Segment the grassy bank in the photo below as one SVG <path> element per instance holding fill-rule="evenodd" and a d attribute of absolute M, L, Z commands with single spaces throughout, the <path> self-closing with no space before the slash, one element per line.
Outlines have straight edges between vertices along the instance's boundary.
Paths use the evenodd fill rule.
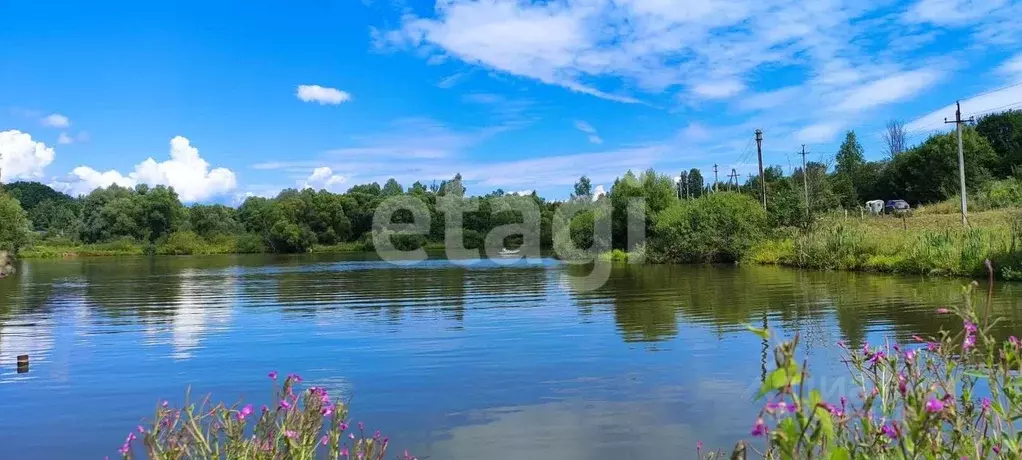
<path fill-rule="evenodd" d="M 822 218 L 812 230 L 782 230 L 752 248 L 743 260 L 748 263 L 771 264 L 813 269 L 866 271 L 954 276 L 981 276 L 985 273 L 984 260 L 991 259 L 1000 278 L 1012 280 L 1022 279 L 1022 214 L 1017 209 L 988 211 L 970 214 L 970 228 L 962 228 L 959 215 L 933 212 L 923 209 L 912 216 L 904 219 L 887 216 L 856 216 L 830 215 Z"/>

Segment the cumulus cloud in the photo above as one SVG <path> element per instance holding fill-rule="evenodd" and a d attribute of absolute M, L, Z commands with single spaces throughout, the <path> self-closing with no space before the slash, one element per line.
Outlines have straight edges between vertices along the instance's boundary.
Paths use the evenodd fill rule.
<path fill-rule="evenodd" d="M 308 102 L 315 102 L 324 105 L 337 105 L 351 100 L 351 95 L 344 91 L 339 90 L 335 88 L 325 87 L 318 85 L 298 85 L 296 95 L 301 101 Z"/>
<path fill-rule="evenodd" d="M 115 170 L 100 172 L 86 166 L 79 166 L 72 171 L 68 178 L 55 182 L 54 186 L 74 195 L 86 194 L 99 187 L 104 187 L 114 184 L 129 187 L 142 183 L 153 185 L 166 185 L 174 188 L 184 202 L 202 201 L 228 192 L 237 187 L 235 174 L 227 168 L 217 168 L 210 170 L 210 164 L 200 156 L 198 149 L 192 146 L 187 138 L 178 135 L 170 140 L 170 159 L 162 162 L 149 158 L 135 166 L 131 173 L 124 175 Z"/>
<path fill-rule="evenodd" d="M 72 144 L 74 141 L 74 139 L 64 132 L 61 132 L 58 138 L 58 144 L 66 145 L 67 144 Z"/>
<path fill-rule="evenodd" d="M 69 118 L 65 116 L 60 114 L 55 113 L 47 116 L 41 119 L 41 123 L 45 126 L 59 128 L 65 128 L 71 125 Z"/>
<path fill-rule="evenodd" d="M 299 188 L 309 188 L 317 190 L 324 189 L 334 192 L 341 192 L 340 187 L 346 182 L 346 178 L 340 175 L 334 174 L 333 170 L 329 167 L 323 167 L 315 168 L 309 177 L 299 183 Z"/>
<path fill-rule="evenodd" d="M 41 142 L 34 141 L 30 135 L 17 130 L 0 131 L 0 174 L 3 180 L 8 182 L 17 179 L 37 179 L 43 176 L 43 169 L 54 161 L 55 151 Z"/>
<path fill-rule="evenodd" d="M 595 201 L 601 197 L 606 195 L 606 190 L 604 186 L 605 185 L 598 185 L 594 188 L 592 196 L 592 200 Z"/>

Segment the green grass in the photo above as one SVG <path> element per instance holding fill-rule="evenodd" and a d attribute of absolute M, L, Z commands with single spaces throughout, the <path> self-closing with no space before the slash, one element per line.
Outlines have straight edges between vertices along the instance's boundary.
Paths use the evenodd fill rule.
<path fill-rule="evenodd" d="M 753 248 L 744 260 L 749 263 L 778 265 L 827 270 L 846 270 L 957 276 L 982 276 L 985 272 L 984 260 L 990 259 L 997 269 L 998 276 L 1007 279 L 1016 279 L 1022 269 L 1022 216 L 1018 210 L 997 210 L 970 214 L 970 228 L 962 228 L 959 215 L 931 213 L 924 209 L 914 215 L 904 219 L 887 216 L 869 216 L 861 219 L 857 217 L 827 216 L 821 219 L 816 228 L 808 232 L 791 230 L 783 231 Z"/>

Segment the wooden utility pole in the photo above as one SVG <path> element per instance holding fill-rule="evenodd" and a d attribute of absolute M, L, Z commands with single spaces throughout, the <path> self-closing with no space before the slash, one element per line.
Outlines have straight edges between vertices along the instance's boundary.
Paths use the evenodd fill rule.
<path fill-rule="evenodd" d="M 756 128 L 755 134 L 755 138 L 757 145 L 757 149 L 759 169 L 759 176 L 761 184 L 762 204 L 765 211 L 767 207 L 767 192 L 763 166 L 762 153 L 762 130 Z"/>
<path fill-rule="evenodd" d="M 718 164 L 714 164 L 713 166 L 714 174 L 714 180 L 713 189 L 714 193 L 717 192 L 718 174 Z"/>
<path fill-rule="evenodd" d="M 968 226 L 967 215 L 967 203 L 964 159 L 962 135 L 962 124 L 974 121 L 973 117 L 967 120 L 961 119 L 960 101 L 956 101 L 956 111 L 955 120 L 949 122 L 945 116 L 945 123 L 956 123 L 958 151 L 958 157 L 960 185 L 961 209 L 961 218 L 963 226 Z"/>
<path fill-rule="evenodd" d="M 807 216 L 810 212 L 810 206 L 808 186 L 808 174 L 806 162 L 806 157 L 807 153 L 805 148 L 805 144 L 802 144 L 802 149 L 801 153 L 802 159 L 803 173 L 804 183 L 805 197 Z"/>

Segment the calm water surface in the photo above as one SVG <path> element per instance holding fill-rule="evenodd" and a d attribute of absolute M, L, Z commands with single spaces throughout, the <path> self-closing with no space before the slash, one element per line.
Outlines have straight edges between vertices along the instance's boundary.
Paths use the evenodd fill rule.
<path fill-rule="evenodd" d="M 16 277 L 0 281 L 0 459 L 102 458 L 115 455 L 125 436 L 161 399 L 182 400 L 186 386 L 228 401 L 243 397 L 259 405 L 270 395 L 267 371 L 297 372 L 312 384 L 352 398 L 353 418 L 390 435 L 397 453 L 407 448 L 423 459 L 535 459 L 688 458 L 697 440 L 725 448 L 747 434 L 758 406 L 750 402 L 764 370 L 764 344 L 743 325 L 768 323 L 789 336 L 798 331 L 813 372 L 811 381 L 834 399 L 849 389 L 840 378 L 838 339 L 855 346 L 955 327 L 952 321 L 934 314 L 935 308 L 958 300 L 964 281 L 841 273 L 803 272 L 767 267 L 614 266 L 609 282 L 595 291 L 571 276 L 580 270 L 548 259 L 506 267 L 487 262 L 466 268 L 440 259 L 405 268 L 350 255 L 285 257 L 263 256 L 125 258 L 23 262 Z M 999 334 L 1022 333 L 1022 285 L 997 285 L 994 308 L 1008 318 Z M 31 354 L 30 373 L 15 373 L 15 355 Z"/>

